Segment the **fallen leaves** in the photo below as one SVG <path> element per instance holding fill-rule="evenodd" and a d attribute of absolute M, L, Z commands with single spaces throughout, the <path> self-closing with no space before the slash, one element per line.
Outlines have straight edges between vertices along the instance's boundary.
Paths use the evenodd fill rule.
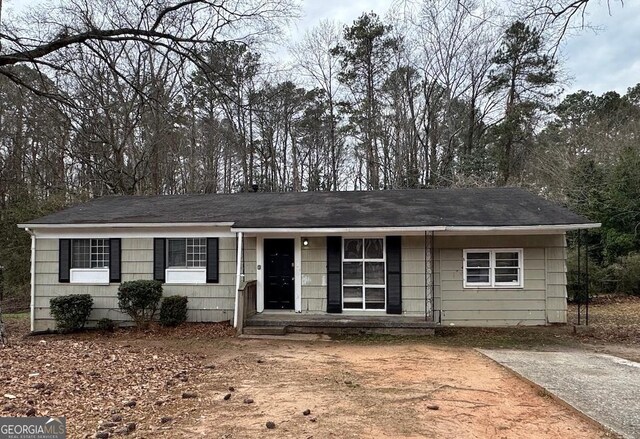
<path fill-rule="evenodd" d="M 15 338 L 12 346 L 1 351 L 0 385 L 3 390 L 2 416 L 67 416 L 68 438 L 93 437 L 110 437 L 115 434 L 133 437 L 149 437 L 164 432 L 166 437 L 171 437 L 170 430 L 181 419 L 185 419 L 198 403 L 198 388 L 212 379 L 216 367 L 210 362 L 203 368 L 206 357 L 200 354 L 181 352 L 175 349 L 146 348 L 139 338 L 162 339 L 164 330 L 158 329 L 139 333 L 133 330 L 121 330 L 120 334 L 136 339 L 135 346 L 124 344 L 119 337 L 104 337 L 97 333 L 88 333 L 40 338 Z M 185 325 L 183 334 L 173 327 L 170 332 L 173 338 L 203 337 L 220 336 L 229 332 L 225 325 L 210 325 L 205 329 L 200 325 Z"/>

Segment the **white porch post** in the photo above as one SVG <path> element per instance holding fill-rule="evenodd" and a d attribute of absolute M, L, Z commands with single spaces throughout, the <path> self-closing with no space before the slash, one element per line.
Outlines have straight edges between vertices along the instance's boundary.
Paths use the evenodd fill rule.
<path fill-rule="evenodd" d="M 302 313 L 302 263 L 301 259 L 302 257 L 302 253 L 301 236 L 295 237 L 294 252 L 294 307 L 296 313 Z"/>
<path fill-rule="evenodd" d="M 27 229 L 31 236 L 31 263 L 30 267 L 31 275 L 30 297 L 31 295 L 30 306 L 30 330 L 33 332 L 35 329 L 35 287 L 36 265 L 36 237 L 32 230 Z"/>
<path fill-rule="evenodd" d="M 264 311 L 264 239 L 261 235 L 256 238 L 256 278 L 257 282 L 256 299 L 256 310 L 259 314 Z"/>
<path fill-rule="evenodd" d="M 234 328 L 237 328 L 238 324 L 239 314 L 239 291 L 241 282 L 242 258 L 243 232 L 237 232 L 237 257 L 236 280 L 235 298 L 234 315 Z"/>

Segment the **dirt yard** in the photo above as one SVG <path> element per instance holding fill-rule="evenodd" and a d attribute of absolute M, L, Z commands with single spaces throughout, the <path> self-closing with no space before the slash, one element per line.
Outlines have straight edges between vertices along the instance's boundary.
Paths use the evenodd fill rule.
<path fill-rule="evenodd" d="M 444 438 L 589 438 L 610 437 L 603 431 L 469 348 L 432 344 L 430 338 L 410 340 L 385 339 L 293 341 L 231 338 L 226 327 L 215 325 L 189 325 L 180 329 L 143 333 L 125 330 L 109 336 L 91 333 L 62 336 L 14 338 L 12 347 L 0 351 L 0 394 L 3 398 L 0 416 L 21 415 L 66 415 L 71 438 L 94 437 L 100 431 L 101 437 L 234 438 L 264 437 L 317 438 L 423 437 Z M 13 334 L 25 329 L 25 321 L 8 319 Z M 275 429 L 266 429 L 268 420 L 275 424 Z"/>

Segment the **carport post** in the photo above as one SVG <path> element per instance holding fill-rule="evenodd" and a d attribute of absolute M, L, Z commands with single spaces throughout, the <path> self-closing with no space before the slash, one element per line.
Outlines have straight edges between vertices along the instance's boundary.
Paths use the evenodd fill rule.
<path fill-rule="evenodd" d="M 589 323 L 589 303 L 590 299 L 589 294 L 589 249 L 588 232 L 589 231 L 585 230 L 585 255 L 586 259 L 585 264 L 585 295 L 586 299 L 585 308 L 585 323 L 588 327 Z"/>
<path fill-rule="evenodd" d="M 577 322 L 579 326 L 581 323 L 581 297 L 582 292 L 581 279 L 581 236 L 582 230 L 578 230 L 577 237 L 577 286 L 576 290 L 577 294 Z"/>

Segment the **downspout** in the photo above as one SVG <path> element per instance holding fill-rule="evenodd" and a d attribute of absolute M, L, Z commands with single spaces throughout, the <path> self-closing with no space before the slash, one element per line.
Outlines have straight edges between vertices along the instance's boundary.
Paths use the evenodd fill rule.
<path fill-rule="evenodd" d="M 30 329 L 32 333 L 34 331 L 35 323 L 35 280 L 36 244 L 36 237 L 34 232 L 28 228 L 24 228 L 31 236 L 31 260 L 30 271 L 31 275 L 30 296 Z"/>
<path fill-rule="evenodd" d="M 234 315 L 234 320 L 233 325 L 236 329 L 238 325 L 239 311 L 239 290 L 241 282 L 242 272 L 242 268 L 243 260 L 242 262 L 243 246 L 243 232 L 237 232 L 237 257 L 236 280 L 235 298 Z"/>

